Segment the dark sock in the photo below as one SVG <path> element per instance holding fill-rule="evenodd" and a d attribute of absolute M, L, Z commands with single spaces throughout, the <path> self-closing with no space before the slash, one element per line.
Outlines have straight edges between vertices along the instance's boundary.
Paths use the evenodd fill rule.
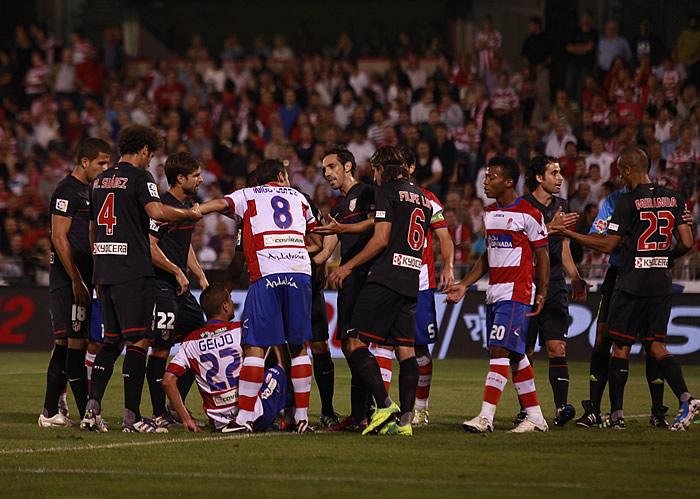
<path fill-rule="evenodd" d="M 652 408 L 652 414 L 660 412 L 663 405 L 664 387 L 664 382 L 663 375 L 656 360 L 647 354 L 646 359 L 646 377 L 651 398 Z"/>
<path fill-rule="evenodd" d="M 416 357 L 412 357 L 399 362 L 399 394 L 401 410 L 401 424 L 404 425 L 410 423 L 410 418 L 407 422 L 405 419 L 412 416 L 415 402 L 419 373 Z"/>
<path fill-rule="evenodd" d="M 600 413 L 600 407 L 602 399 L 608 379 L 610 360 L 610 343 L 604 342 L 599 347 L 593 350 L 590 363 L 589 391 L 590 399 L 596 413 Z"/>
<path fill-rule="evenodd" d="M 66 380 L 66 376 L 64 369 L 66 364 L 67 346 L 59 345 L 55 344 L 51 356 L 47 369 L 46 380 L 46 388 L 44 406 L 44 416 L 51 417 L 57 414 L 58 410 L 58 404 L 59 398 L 65 386 Z"/>
<path fill-rule="evenodd" d="M 555 407 L 558 408 L 566 404 L 568 399 L 569 375 L 567 361 L 566 357 L 549 358 L 549 379 L 551 387 L 552 388 Z"/>
<path fill-rule="evenodd" d="M 160 416 L 166 414 L 166 397 L 161 384 L 165 372 L 167 360 L 154 356 L 149 356 L 146 371 L 146 378 L 148 383 L 154 416 Z"/>
<path fill-rule="evenodd" d="M 321 414 L 326 415 L 334 415 L 333 399 L 334 391 L 334 365 L 331 358 L 330 352 L 326 352 L 319 354 L 312 354 L 313 358 L 313 370 L 314 376 L 318 389 L 321 402 Z"/>
<path fill-rule="evenodd" d="M 109 344 L 105 344 L 97 354 L 93 365 L 92 378 L 90 385 L 89 398 L 96 400 L 101 403 L 103 397 L 108 383 L 112 375 L 115 361 L 120 352 L 116 345 Z"/>
<path fill-rule="evenodd" d="M 137 421 L 141 418 L 140 405 L 145 375 L 146 365 L 146 350 L 132 345 L 127 347 L 122 370 L 124 381 L 124 407 L 133 413 Z"/>
<path fill-rule="evenodd" d="M 629 370 L 629 360 L 615 357 L 612 357 L 610 361 L 609 378 L 609 385 L 611 409 L 611 414 L 617 411 L 622 411 L 623 405 L 624 390 L 628 378 Z"/>
<path fill-rule="evenodd" d="M 66 363 L 65 372 L 69 383 L 81 418 L 84 416 L 88 393 L 87 392 L 87 370 L 85 364 L 85 356 L 86 350 L 82 349 L 76 349 L 68 348 L 66 356 Z"/>
<path fill-rule="evenodd" d="M 374 397 L 380 408 L 388 407 L 387 402 L 390 400 L 386 391 L 378 363 L 374 357 L 367 348 L 357 348 L 349 357 L 348 361 L 351 365 L 369 391 Z"/>
<path fill-rule="evenodd" d="M 368 403 L 370 396 L 361 378 L 351 366 L 351 384 L 350 388 L 351 408 L 351 416 L 355 422 L 359 422 L 367 417 L 368 409 Z"/>
<path fill-rule="evenodd" d="M 182 401 L 184 402 L 195 380 L 194 373 L 189 369 L 184 375 L 179 377 L 177 383 L 178 390 L 180 393 Z"/>
<path fill-rule="evenodd" d="M 660 360 L 658 363 L 659 370 L 663 373 L 663 377 L 669 385 L 675 394 L 682 402 L 685 397 L 687 401 L 688 391 L 682 372 L 680 365 L 673 355 L 668 355 Z"/>

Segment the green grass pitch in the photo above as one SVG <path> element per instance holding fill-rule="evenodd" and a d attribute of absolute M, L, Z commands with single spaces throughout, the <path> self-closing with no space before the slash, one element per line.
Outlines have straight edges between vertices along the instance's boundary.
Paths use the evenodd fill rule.
<path fill-rule="evenodd" d="M 266 433 L 249 437 L 237 435 L 188 434 L 177 428 L 166 435 L 120 433 L 122 389 L 119 361 L 102 410 L 114 431 L 106 434 L 84 433 L 75 428 L 57 430 L 39 429 L 35 423 L 42 404 L 47 354 L 0 353 L 0 497 L 138 497 L 147 496 L 214 497 L 519 497 L 691 497 L 700 495 L 700 424 L 692 425 L 688 432 L 674 433 L 649 427 L 646 415 L 649 403 L 643 364 L 633 362 L 626 397 L 627 430 L 621 431 L 578 428 L 571 424 L 564 428 L 551 428 L 548 434 L 511 435 L 507 432 L 517 407 L 512 382 L 506 388 L 497 416 L 495 433 L 487 435 L 464 434 L 460 422 L 478 413 L 487 359 L 453 360 L 435 362 L 429 427 L 416 429 L 413 437 L 364 437 L 349 433 L 338 434 L 320 433 L 303 435 Z M 587 365 L 572 364 L 570 399 L 580 412 L 580 401 L 587 393 Z M 336 407 L 347 414 L 349 374 L 346 363 L 338 358 L 336 365 Z M 536 380 L 545 415 L 551 418 L 553 407 L 543 359 L 536 360 Z M 683 369 L 691 391 L 700 392 L 700 366 L 687 366 Z M 202 419 L 197 393 L 190 394 L 189 407 Z M 317 419 L 318 402 L 315 384 L 312 389 L 312 419 Z M 667 387 L 666 400 L 674 413 L 677 403 Z M 150 405 L 146 388 L 142 404 L 145 415 Z"/>

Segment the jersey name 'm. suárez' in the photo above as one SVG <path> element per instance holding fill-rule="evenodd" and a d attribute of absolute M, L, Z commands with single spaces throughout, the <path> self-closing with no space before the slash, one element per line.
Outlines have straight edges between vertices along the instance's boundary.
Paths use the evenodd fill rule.
<path fill-rule="evenodd" d="M 409 202 L 431 208 L 430 201 L 426 197 L 410 191 L 399 190 L 398 192 L 400 201 L 404 201 Z"/>
<path fill-rule="evenodd" d="M 127 184 L 129 179 L 125 177 L 120 177 L 114 176 L 112 177 L 105 177 L 100 179 L 96 179 L 93 185 L 93 189 L 127 189 Z"/>
<path fill-rule="evenodd" d="M 662 196 L 664 197 L 646 198 L 640 198 L 635 200 L 635 205 L 638 210 L 645 209 L 659 208 L 676 207 L 677 205 L 677 199 L 674 197 Z"/>

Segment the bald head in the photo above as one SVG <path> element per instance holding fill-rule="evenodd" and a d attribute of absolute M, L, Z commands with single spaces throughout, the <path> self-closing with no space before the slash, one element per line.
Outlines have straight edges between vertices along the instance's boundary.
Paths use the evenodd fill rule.
<path fill-rule="evenodd" d="M 628 167 L 632 171 L 643 174 L 647 173 L 650 165 L 648 156 L 644 150 L 636 146 L 629 146 L 623 148 L 620 152 L 618 162 L 618 168 Z"/>

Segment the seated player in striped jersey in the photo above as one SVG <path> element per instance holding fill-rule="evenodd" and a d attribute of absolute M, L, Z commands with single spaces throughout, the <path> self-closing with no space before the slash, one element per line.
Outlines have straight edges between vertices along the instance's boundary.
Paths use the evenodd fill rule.
<path fill-rule="evenodd" d="M 209 420 L 211 431 L 232 432 L 247 430 L 244 426 L 234 423 L 238 412 L 239 381 L 244 349 L 241 345 L 241 322 L 232 322 L 235 307 L 229 293 L 223 285 L 214 283 L 201 293 L 200 302 L 208 320 L 203 327 L 189 334 L 183 341 L 178 352 L 168 365 L 162 384 L 170 403 L 181 419 L 184 429 L 198 433 L 201 429 L 184 404 L 177 386 L 177 379 L 188 372 L 193 372 L 203 401 L 203 409 Z M 254 402 L 253 431 L 263 431 L 270 429 L 286 405 L 288 379 L 281 360 L 278 355 L 278 363 L 265 369 L 263 383 Z"/>

